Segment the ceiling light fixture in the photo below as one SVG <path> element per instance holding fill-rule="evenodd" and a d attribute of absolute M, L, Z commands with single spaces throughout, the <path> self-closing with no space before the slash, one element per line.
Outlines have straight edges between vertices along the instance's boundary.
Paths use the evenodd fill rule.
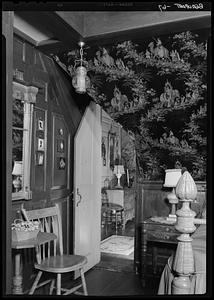
<path fill-rule="evenodd" d="M 75 89 L 77 93 L 82 94 L 86 93 L 86 90 L 89 88 L 90 84 L 90 80 L 88 76 L 87 75 L 87 70 L 85 66 L 83 66 L 83 64 L 87 65 L 87 62 L 83 60 L 83 46 L 86 44 L 83 42 L 79 42 L 80 50 L 80 60 L 75 60 L 75 63 L 74 68 L 75 74 L 72 80 L 72 84 Z M 79 61 L 80 62 L 80 66 L 76 67 Z"/>

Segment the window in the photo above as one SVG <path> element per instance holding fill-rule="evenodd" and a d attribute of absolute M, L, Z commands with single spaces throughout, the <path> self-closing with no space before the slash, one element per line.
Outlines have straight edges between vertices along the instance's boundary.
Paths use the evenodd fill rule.
<path fill-rule="evenodd" d="M 26 86 L 17 82 L 13 82 L 13 109 L 12 132 L 12 200 L 27 199 L 31 199 L 32 195 L 30 187 L 30 175 L 32 134 L 33 107 L 33 105 L 36 101 L 36 95 L 38 91 L 38 88 L 31 86 Z"/>

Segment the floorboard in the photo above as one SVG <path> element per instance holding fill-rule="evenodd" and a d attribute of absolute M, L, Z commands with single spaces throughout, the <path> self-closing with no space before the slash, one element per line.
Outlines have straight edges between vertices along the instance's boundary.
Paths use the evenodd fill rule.
<path fill-rule="evenodd" d="M 134 265 L 134 259 L 133 254 L 128 256 L 122 255 L 116 255 L 101 253 L 101 261 L 91 269 L 85 273 L 85 277 L 88 291 L 88 295 L 92 297 L 104 297 L 106 298 L 115 296 L 124 298 L 132 296 L 131 298 L 145 295 L 156 296 L 159 282 L 159 276 L 148 277 L 145 287 L 142 287 L 139 275 L 135 274 Z M 129 220 L 126 225 L 125 231 L 118 232 L 118 235 L 134 236 L 134 221 L 130 222 Z M 73 285 L 72 275 L 68 274 L 63 274 L 63 286 L 70 289 Z M 114 228 L 110 227 L 108 231 L 103 231 L 102 240 L 106 238 L 111 235 L 115 234 Z M 48 295 L 48 287 L 42 287 L 35 293 L 38 295 Z M 81 278 L 77 278 L 76 284 L 78 284 Z M 80 297 L 75 295 L 69 295 L 69 297 Z"/>
<path fill-rule="evenodd" d="M 146 285 L 143 289 L 139 276 L 140 275 L 135 274 L 134 265 L 134 253 L 130 254 L 129 256 L 103 253 L 101 251 L 101 261 L 96 266 L 86 273 L 86 277 L 89 293 L 89 295 L 106 296 L 129 296 L 152 295 L 156 295 L 158 287 L 159 282 L 159 278 L 158 276 L 150 278 L 146 281 Z M 135 224 L 134 220 L 127 222 L 124 231 L 120 228 L 117 234 L 127 236 L 135 236 Z M 107 227 L 102 227 L 101 232 L 101 240 L 105 239 L 110 236 L 115 234 L 115 230 L 114 226 L 109 226 Z"/>
<path fill-rule="evenodd" d="M 138 276 L 133 273 L 125 274 L 126 273 L 107 271 L 109 270 L 98 270 L 92 269 L 86 273 L 86 279 L 88 290 L 89 295 L 102 296 L 106 296 L 135 295 L 143 295 L 143 289 L 141 286 Z"/>
<path fill-rule="evenodd" d="M 147 280 L 144 288 L 142 285 L 139 276 L 133 272 L 128 273 L 111 271 L 104 269 L 102 270 L 100 269 L 93 268 L 85 273 L 85 278 L 88 292 L 88 296 L 95 297 L 110 297 L 117 296 L 126 297 L 130 296 L 132 297 L 136 296 L 148 295 L 153 296 L 157 295 L 157 291 L 159 282 L 159 278 L 151 277 Z M 71 275 L 63 274 L 62 279 L 62 286 L 69 289 L 75 285 L 78 285 L 80 282 L 80 277 L 74 282 Z M 36 296 L 48 295 L 49 289 L 49 285 L 39 288 L 35 293 Z M 72 294 L 67 297 L 81 297 Z M 56 296 L 56 291 L 54 291 L 52 296 Z"/>
<path fill-rule="evenodd" d="M 149 295 L 153 296 L 157 294 L 159 279 L 155 278 L 148 281 L 146 281 L 146 286 L 143 288 L 140 281 L 139 276 L 133 273 L 114 272 L 113 271 L 92 269 L 85 274 L 88 291 L 89 296 L 132 296 Z"/>

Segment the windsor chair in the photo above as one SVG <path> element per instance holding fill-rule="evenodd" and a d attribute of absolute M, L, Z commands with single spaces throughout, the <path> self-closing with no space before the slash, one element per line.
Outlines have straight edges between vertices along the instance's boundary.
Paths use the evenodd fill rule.
<path fill-rule="evenodd" d="M 58 236 L 56 240 L 49 242 L 36 248 L 36 258 L 35 269 L 39 270 L 32 286 L 30 290 L 29 294 L 34 294 L 35 290 L 44 285 L 50 282 L 50 287 L 49 294 L 52 294 L 54 289 L 56 289 L 56 295 L 62 295 L 60 294 L 67 295 L 72 293 L 79 294 L 88 295 L 86 283 L 84 273 L 84 266 L 87 262 L 87 258 L 85 256 L 77 255 L 68 255 L 63 253 L 62 223 L 60 210 L 58 204 L 54 205 L 56 206 L 51 207 L 32 210 L 28 210 L 22 209 L 23 214 L 27 220 L 38 220 L 41 225 L 41 231 L 46 232 L 51 232 Z M 73 272 L 74 271 L 80 271 L 81 283 L 69 289 L 61 287 L 61 278 L 63 273 Z M 46 280 L 40 283 L 41 278 L 43 273 L 47 273 L 56 274 L 56 281 L 55 278 Z M 77 291 L 82 287 L 83 292 Z"/>

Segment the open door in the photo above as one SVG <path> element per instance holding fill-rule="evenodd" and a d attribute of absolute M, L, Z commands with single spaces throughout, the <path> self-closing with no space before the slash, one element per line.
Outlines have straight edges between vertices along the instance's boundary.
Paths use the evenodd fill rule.
<path fill-rule="evenodd" d="M 100 213 L 101 209 L 101 151 L 101 107 L 92 101 L 87 108 L 84 114 L 74 140 L 74 216 L 75 220 L 74 225 L 75 226 L 74 233 L 74 254 L 85 255 L 89 261 L 84 271 L 87 271 L 100 261 L 100 247 L 101 231 L 100 233 L 101 215 Z"/>

